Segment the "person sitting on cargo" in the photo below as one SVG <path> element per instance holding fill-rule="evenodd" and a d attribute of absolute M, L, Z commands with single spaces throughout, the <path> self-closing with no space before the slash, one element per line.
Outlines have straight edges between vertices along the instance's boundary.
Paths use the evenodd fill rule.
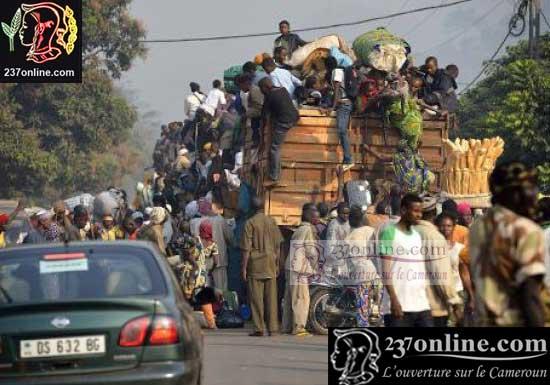
<path fill-rule="evenodd" d="M 249 61 L 244 64 L 242 68 L 243 72 L 243 75 L 248 75 L 251 79 L 253 84 L 257 86 L 259 82 L 262 78 L 269 76 L 263 71 L 261 71 L 257 70 L 257 65 L 253 62 Z"/>
<path fill-rule="evenodd" d="M 294 106 L 290 95 L 284 87 L 275 87 L 271 78 L 265 78 L 260 81 L 260 88 L 265 97 L 264 102 L 262 115 L 263 119 L 263 126 L 259 133 L 263 134 L 269 116 L 271 123 L 271 144 L 269 152 L 270 162 L 269 176 L 271 179 L 270 185 L 277 184 L 280 176 L 280 147 L 284 142 L 288 132 L 297 122 L 299 118 L 298 112 Z"/>
<path fill-rule="evenodd" d="M 294 51 L 308 43 L 300 38 L 297 34 L 290 32 L 290 23 L 286 20 L 282 20 L 279 24 L 279 30 L 281 34 L 274 42 L 274 48 L 281 47 L 286 48 L 288 55 L 289 60 Z"/>
<path fill-rule="evenodd" d="M 330 56 L 326 60 L 327 74 L 331 72 L 331 84 L 334 96 L 333 105 L 332 107 L 337 113 L 336 122 L 339 139 L 343 149 L 344 155 L 343 161 L 344 165 L 344 170 L 348 170 L 353 167 L 353 163 L 351 150 L 348 133 L 353 105 L 351 98 L 346 93 L 346 81 L 344 69 L 338 67 L 335 57 Z"/>
<path fill-rule="evenodd" d="M 434 82 L 431 87 L 432 92 L 424 96 L 424 101 L 429 105 L 437 105 L 449 112 L 456 112 L 458 105 L 458 99 L 456 93 L 457 85 L 456 80 L 459 74 L 459 70 L 457 66 L 453 64 L 446 66 L 445 71 L 438 72 L 439 75 L 435 78 Z"/>
<path fill-rule="evenodd" d="M 263 61 L 262 65 L 264 69 L 269 76 L 272 82 L 275 87 L 285 87 L 292 99 L 295 99 L 295 91 L 297 87 L 301 87 L 302 83 L 300 79 L 291 74 L 291 72 L 282 68 L 278 68 L 275 62 L 272 58 L 268 58 Z"/>
<path fill-rule="evenodd" d="M 438 67 L 438 59 L 430 55 L 426 60 L 424 65 L 420 67 L 420 72 L 423 72 L 425 86 L 424 91 L 426 95 L 434 91 L 434 85 L 438 83 L 440 78 L 444 73 L 444 71 Z"/>

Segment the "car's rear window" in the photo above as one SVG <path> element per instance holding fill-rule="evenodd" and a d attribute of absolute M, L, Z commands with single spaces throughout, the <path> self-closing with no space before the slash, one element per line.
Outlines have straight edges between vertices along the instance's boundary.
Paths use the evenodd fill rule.
<path fill-rule="evenodd" d="M 57 302 L 69 300 L 161 295 L 165 294 L 166 288 L 159 266 L 153 257 L 146 253 L 95 253 L 91 252 L 85 253 L 78 252 L 62 253 L 45 253 L 33 250 L 29 250 L 24 253 L 15 253 L 14 256 L 4 255 L 0 259 L 0 306 L 11 304 L 35 302 Z"/>

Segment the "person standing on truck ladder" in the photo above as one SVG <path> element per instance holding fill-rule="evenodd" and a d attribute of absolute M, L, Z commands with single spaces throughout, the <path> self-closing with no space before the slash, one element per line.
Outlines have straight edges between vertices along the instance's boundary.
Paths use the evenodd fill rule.
<path fill-rule="evenodd" d="M 346 93 L 346 77 L 344 69 L 337 67 L 336 58 L 330 57 L 326 59 L 327 71 L 331 71 L 331 80 L 334 96 L 333 108 L 336 112 L 336 123 L 340 142 L 342 146 L 344 154 L 343 162 L 345 171 L 350 169 L 354 166 L 352 159 L 351 149 L 348 135 L 348 131 L 353 105 L 351 98 Z"/>
<path fill-rule="evenodd" d="M 291 97 L 286 89 L 282 87 L 274 87 L 272 80 L 269 78 L 263 78 L 259 83 L 261 91 L 265 96 L 262 114 L 262 121 L 263 125 L 260 131 L 262 136 L 269 116 L 270 117 L 272 130 L 270 151 L 269 174 L 271 181 L 267 183 L 268 186 L 278 184 L 280 176 L 280 147 L 283 143 L 288 132 L 297 122 L 299 118 L 298 112 L 294 106 Z"/>

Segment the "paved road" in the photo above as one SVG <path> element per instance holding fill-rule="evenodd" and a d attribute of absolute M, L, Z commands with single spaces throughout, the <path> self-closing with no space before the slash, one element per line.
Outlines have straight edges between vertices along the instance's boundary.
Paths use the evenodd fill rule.
<path fill-rule="evenodd" d="M 328 352 L 326 336 L 296 337 L 284 335 L 273 337 L 248 337 L 248 329 L 205 331 L 205 368 L 204 385 L 322 385 L 328 383 L 327 372 Z"/>

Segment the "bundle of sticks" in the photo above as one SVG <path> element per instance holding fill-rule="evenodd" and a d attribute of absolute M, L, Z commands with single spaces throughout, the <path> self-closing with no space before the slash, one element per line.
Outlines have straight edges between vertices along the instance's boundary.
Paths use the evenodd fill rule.
<path fill-rule="evenodd" d="M 453 141 L 446 139 L 443 142 L 446 158 L 443 169 L 442 190 L 453 196 L 488 195 L 489 191 L 488 178 L 495 166 L 497 160 L 504 150 L 504 141 L 499 137 L 487 139 L 464 139 L 458 138 Z"/>

